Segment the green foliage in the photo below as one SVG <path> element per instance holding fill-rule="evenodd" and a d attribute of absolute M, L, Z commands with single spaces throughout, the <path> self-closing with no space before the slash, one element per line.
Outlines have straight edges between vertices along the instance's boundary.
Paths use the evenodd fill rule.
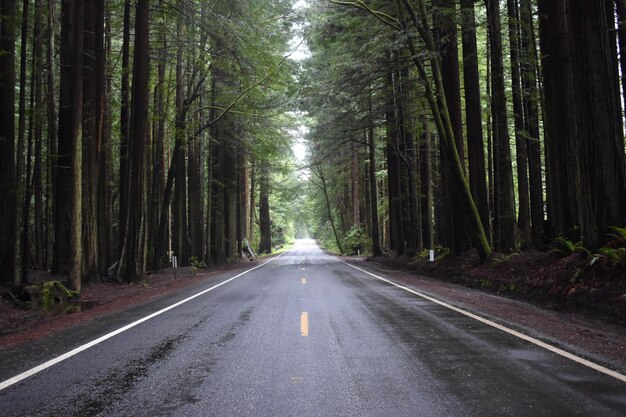
<path fill-rule="evenodd" d="M 614 226 L 610 227 L 610 229 L 614 232 L 608 235 L 616 239 L 612 242 L 608 245 L 614 244 L 613 245 L 617 244 L 619 245 L 626 246 L 626 228 Z"/>
<path fill-rule="evenodd" d="M 371 242 L 366 233 L 365 230 L 360 227 L 352 227 L 345 236 L 343 240 L 343 248 L 347 255 L 356 255 L 363 254 L 367 252 L 371 252 L 370 245 L 371 247 Z"/>
<path fill-rule="evenodd" d="M 41 304 L 44 310 L 52 310 L 55 305 L 58 304 L 65 303 L 76 298 L 80 295 L 78 292 L 66 288 L 60 281 L 54 280 L 52 281 L 47 281 L 41 284 Z"/>
<path fill-rule="evenodd" d="M 520 255 L 518 254 L 520 253 L 511 253 L 509 254 L 496 254 L 490 258 L 489 262 L 491 266 L 496 266 L 505 265 L 513 258 Z"/>
<path fill-rule="evenodd" d="M 197 269 L 201 269 L 206 268 L 206 264 L 201 260 L 194 256 L 190 257 L 190 266 L 193 268 Z"/>
<path fill-rule="evenodd" d="M 575 243 L 570 240 L 563 237 L 559 237 L 554 240 L 554 246 L 551 252 L 563 256 L 569 256 L 573 254 L 583 254 L 590 257 L 591 253 L 583 246 L 583 242 L 581 241 Z"/>

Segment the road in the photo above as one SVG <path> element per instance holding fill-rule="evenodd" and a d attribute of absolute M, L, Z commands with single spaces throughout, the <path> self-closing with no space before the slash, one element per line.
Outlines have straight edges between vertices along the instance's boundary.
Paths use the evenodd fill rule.
<path fill-rule="evenodd" d="M 215 288 L 114 335 L 110 333 L 215 285 L 216 281 L 99 320 L 95 320 L 17 350 L 0 352 L 0 382 L 5 380 L 78 347 L 81 351 L 0 391 L 0 416 L 67 416 L 71 415 L 142 416 L 578 416 L 617 416 L 626 414 L 626 383 L 385 282 L 323 253 L 312 241 L 299 241 L 294 249 L 245 274 L 225 273 Z M 90 347 L 80 347 L 102 336 L 104 340 Z"/>

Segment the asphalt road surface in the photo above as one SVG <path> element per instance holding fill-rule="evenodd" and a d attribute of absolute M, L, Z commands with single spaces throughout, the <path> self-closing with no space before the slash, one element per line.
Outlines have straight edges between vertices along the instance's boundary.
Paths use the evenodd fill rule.
<path fill-rule="evenodd" d="M 132 416 L 377 416 L 626 416 L 626 383 L 385 282 L 326 255 L 311 241 L 299 241 L 294 249 L 264 265 L 239 276 L 228 272 L 218 281 L 94 321 L 14 350 L 0 352 L 0 416 L 60 416 L 81 415 Z M 77 348 L 78 352 L 23 379 L 12 384 L 8 379 Z M 141 323 L 134 322 L 222 282 L 219 286 Z M 103 340 L 92 346 L 83 346 L 101 336 Z M 131 322 L 135 326 L 111 335 Z"/>

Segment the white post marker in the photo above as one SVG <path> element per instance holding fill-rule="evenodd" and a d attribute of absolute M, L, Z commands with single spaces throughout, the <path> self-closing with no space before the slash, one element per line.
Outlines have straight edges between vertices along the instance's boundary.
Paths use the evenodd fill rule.
<path fill-rule="evenodd" d="M 172 261 L 172 266 L 173 268 L 177 268 L 177 256 L 172 256 L 171 263 Z"/>
<path fill-rule="evenodd" d="M 430 262 L 434 262 L 435 258 L 435 254 L 434 250 L 431 249 L 429 252 L 429 256 Z"/>

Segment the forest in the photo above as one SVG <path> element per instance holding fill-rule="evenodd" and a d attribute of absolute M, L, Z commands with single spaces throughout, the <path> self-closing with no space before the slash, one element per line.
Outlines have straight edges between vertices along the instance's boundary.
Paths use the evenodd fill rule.
<path fill-rule="evenodd" d="M 483 263 L 497 254 L 556 250 L 599 254 L 601 261 L 626 266 L 626 180 L 624 124 L 626 45 L 626 0 L 571 1 L 567 0 L 152 0 L 0 0 L 0 286 L 23 286 L 36 270 L 66 277 L 70 288 L 80 292 L 81 284 L 110 278 L 133 283 L 164 267 L 176 256 L 179 266 L 207 267 L 238 261 L 247 247 L 265 254 L 297 237 L 315 237 L 330 251 L 346 254 L 417 258 L 436 248 L 438 253 L 464 257 L 474 252 Z"/>

